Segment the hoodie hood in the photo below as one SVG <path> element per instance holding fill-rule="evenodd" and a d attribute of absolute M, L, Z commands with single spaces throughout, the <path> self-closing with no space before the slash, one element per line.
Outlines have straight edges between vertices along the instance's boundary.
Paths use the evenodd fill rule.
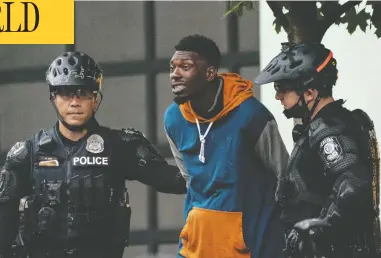
<path fill-rule="evenodd" d="M 223 109 L 216 115 L 210 119 L 206 119 L 196 114 L 192 108 L 190 101 L 185 102 L 185 103 L 180 105 L 180 109 L 183 116 L 188 122 L 196 123 L 196 118 L 200 122 L 204 123 L 207 122 L 213 122 L 227 115 L 231 111 L 238 106 L 247 99 L 254 97 L 253 88 L 253 83 L 250 81 L 243 78 L 239 75 L 235 73 L 221 73 L 216 76 L 223 80 Z"/>

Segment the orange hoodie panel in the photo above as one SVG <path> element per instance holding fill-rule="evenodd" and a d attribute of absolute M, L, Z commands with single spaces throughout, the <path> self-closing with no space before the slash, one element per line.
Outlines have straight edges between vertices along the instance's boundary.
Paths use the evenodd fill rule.
<path fill-rule="evenodd" d="M 206 119 L 196 114 L 192 109 L 190 101 L 180 105 L 180 109 L 182 114 L 187 121 L 195 123 L 197 118 L 200 123 L 213 122 L 228 114 L 231 111 L 238 106 L 244 101 L 249 98 L 254 97 L 253 88 L 253 83 L 250 81 L 243 78 L 239 75 L 235 73 L 221 73 L 217 76 L 223 79 L 223 100 L 224 108 L 215 116 L 209 119 Z"/>
<path fill-rule="evenodd" d="M 179 253 L 186 258 L 250 258 L 250 251 L 246 246 L 243 238 L 242 225 L 242 212 L 229 212 L 204 209 L 195 207 L 189 212 L 185 227 L 181 231 L 180 236 L 183 246 Z"/>

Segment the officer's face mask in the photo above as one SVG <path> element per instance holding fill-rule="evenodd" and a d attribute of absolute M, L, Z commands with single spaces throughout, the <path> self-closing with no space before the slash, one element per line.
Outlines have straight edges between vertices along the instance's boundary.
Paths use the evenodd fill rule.
<path fill-rule="evenodd" d="M 288 109 L 284 109 L 283 113 L 288 119 L 291 118 L 300 118 L 304 119 L 309 112 L 309 110 L 306 103 L 304 102 L 304 98 L 302 94 L 303 93 L 299 94 L 299 98 L 295 105 Z"/>
<path fill-rule="evenodd" d="M 291 118 L 304 118 L 306 113 L 307 111 L 308 113 L 308 108 L 304 101 L 303 93 L 297 92 L 295 89 L 295 85 L 283 83 L 276 82 L 275 84 L 274 82 L 274 88 L 276 92 L 276 99 L 279 100 L 289 102 L 283 98 L 290 98 L 287 94 L 291 92 L 295 92 L 297 96 L 296 102 L 295 103 L 292 107 L 288 108 L 285 107 L 284 114 L 288 119 Z"/>
<path fill-rule="evenodd" d="M 274 87 L 276 91 L 278 97 L 278 94 L 284 96 L 284 94 L 291 91 L 296 93 L 298 97 L 295 103 L 292 107 L 288 108 L 283 111 L 284 115 L 289 119 L 290 118 L 298 118 L 302 119 L 303 123 L 308 123 L 310 120 L 311 116 L 317 105 L 320 99 L 320 98 L 319 94 L 316 99 L 312 100 L 307 102 L 304 97 L 304 91 L 298 91 L 295 86 L 294 84 L 279 83 L 278 81 L 278 83 L 274 83 Z M 311 101 L 315 102 L 311 110 L 307 107 Z M 280 99 L 282 98 L 278 98 L 276 99 Z"/>

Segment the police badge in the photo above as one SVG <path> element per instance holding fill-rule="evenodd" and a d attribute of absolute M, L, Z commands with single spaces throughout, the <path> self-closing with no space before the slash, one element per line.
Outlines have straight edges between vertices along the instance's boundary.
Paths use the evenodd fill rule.
<path fill-rule="evenodd" d="M 104 148 L 104 142 L 103 138 L 99 135 L 97 134 L 92 134 L 87 140 L 86 150 L 93 153 L 99 153 L 103 152 Z"/>

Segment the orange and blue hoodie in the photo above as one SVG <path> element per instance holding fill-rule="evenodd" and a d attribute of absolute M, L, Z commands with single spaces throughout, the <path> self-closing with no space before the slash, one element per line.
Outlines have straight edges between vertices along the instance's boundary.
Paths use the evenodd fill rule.
<path fill-rule="evenodd" d="M 187 182 L 188 188 L 184 208 L 185 224 L 180 234 L 178 257 L 195 258 L 239 258 L 243 257 L 260 258 L 283 258 L 284 236 L 279 216 L 279 209 L 274 198 L 277 181 L 282 177 L 287 165 L 288 154 L 280 135 L 274 117 L 253 95 L 253 83 L 233 73 L 222 73 L 217 76 L 222 88 L 223 108 L 218 114 L 209 119 L 202 118 L 193 110 L 190 101 L 180 105 L 173 103 L 167 108 L 164 118 L 164 126 L 175 160 Z"/>

